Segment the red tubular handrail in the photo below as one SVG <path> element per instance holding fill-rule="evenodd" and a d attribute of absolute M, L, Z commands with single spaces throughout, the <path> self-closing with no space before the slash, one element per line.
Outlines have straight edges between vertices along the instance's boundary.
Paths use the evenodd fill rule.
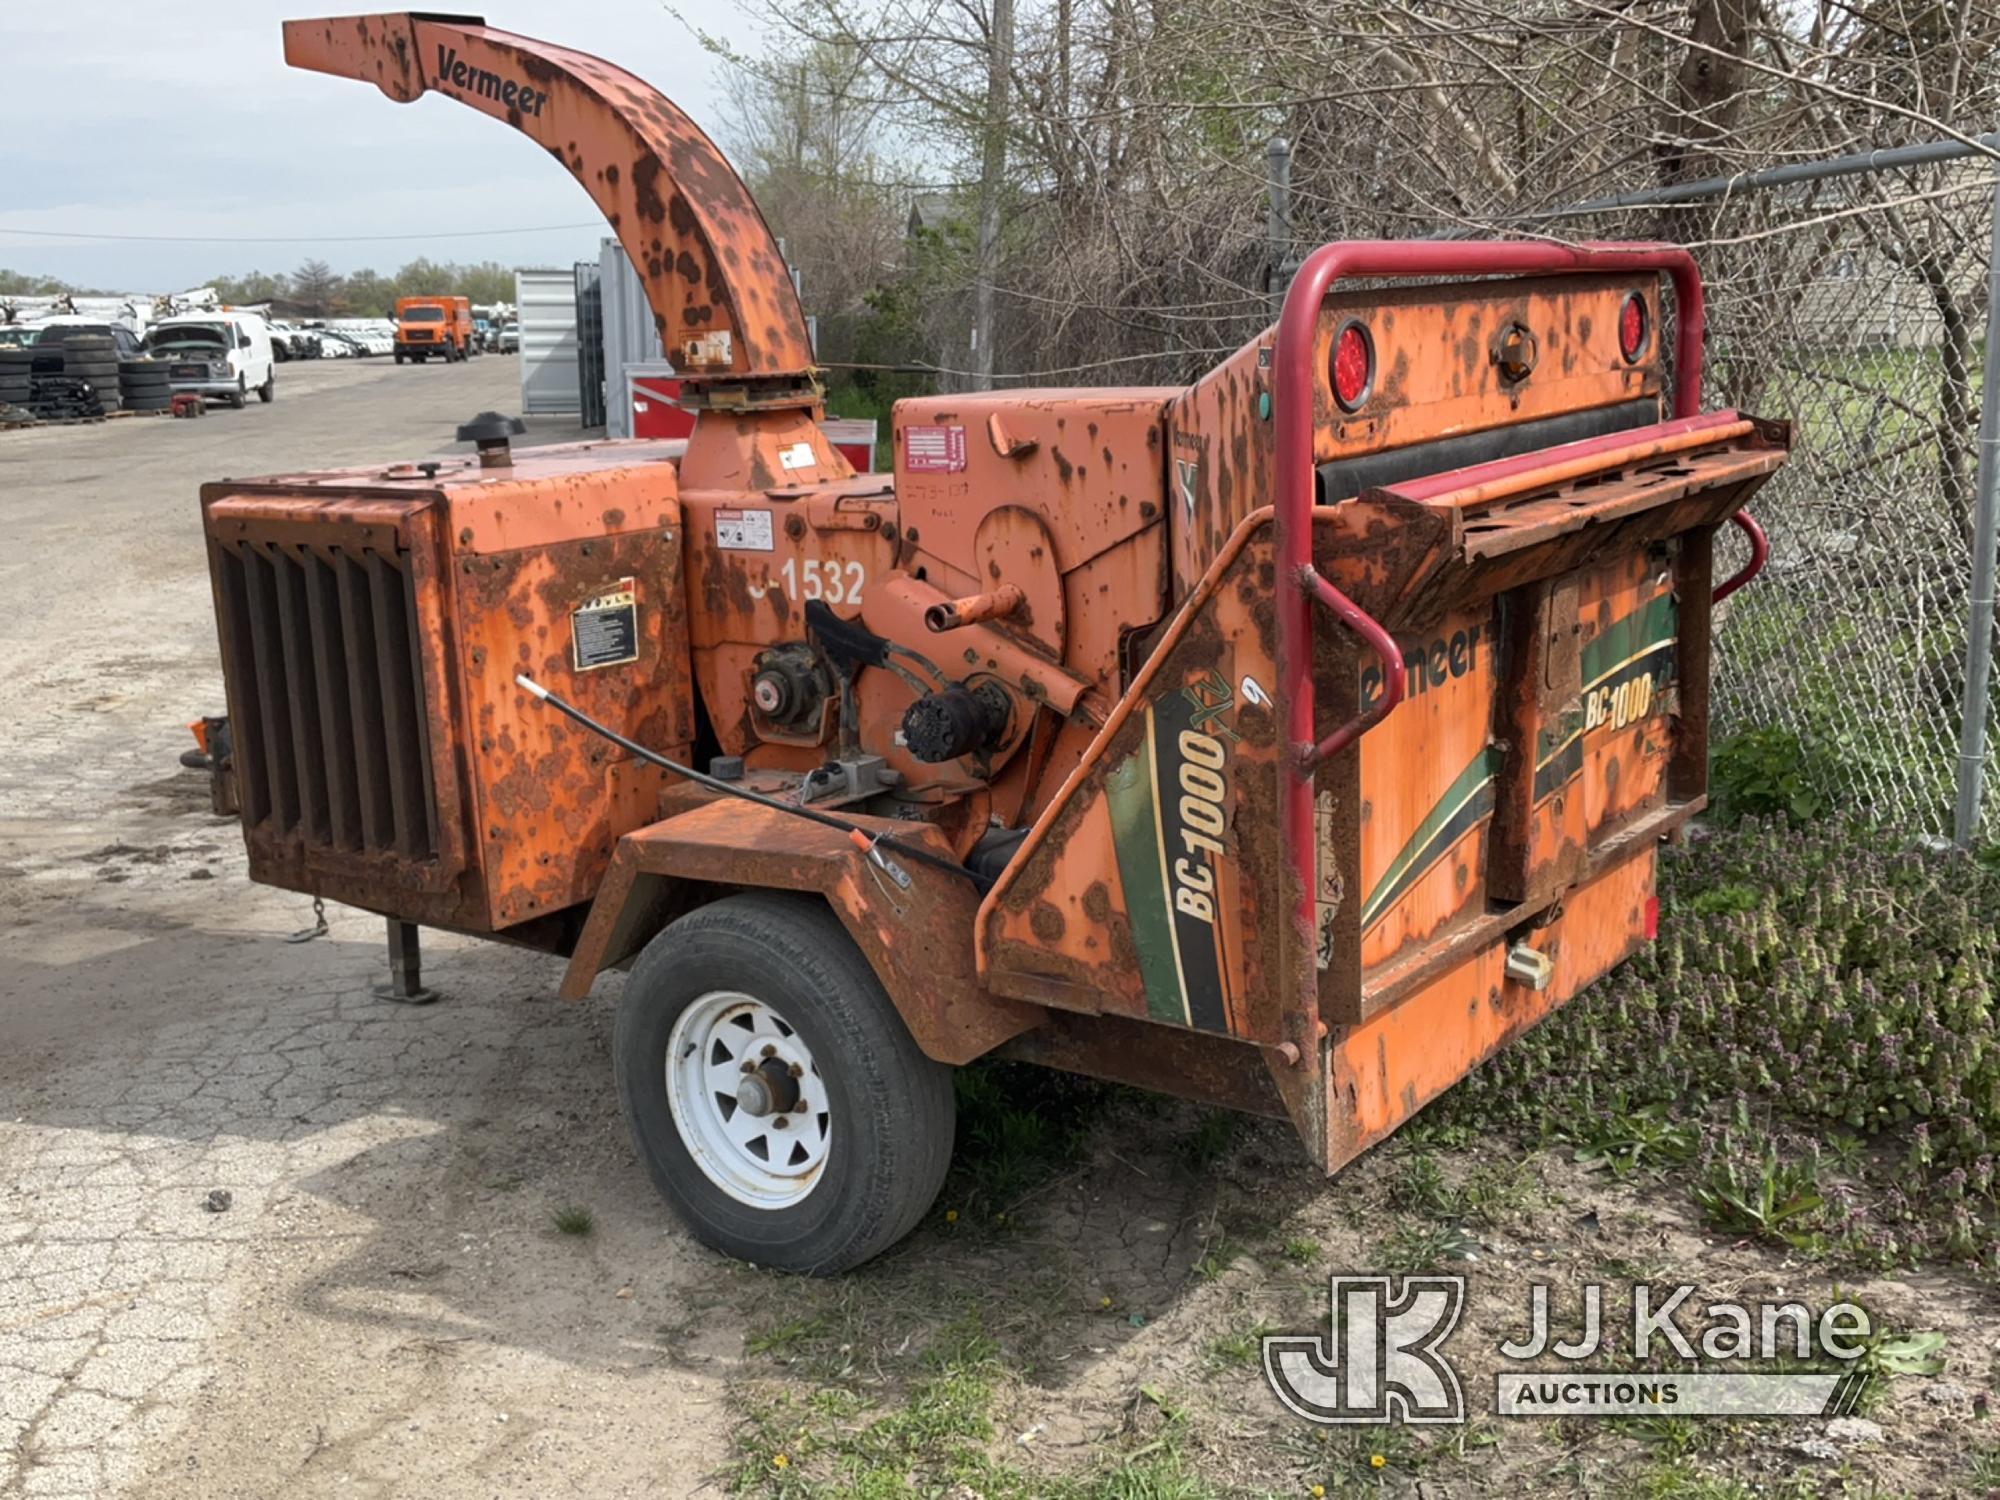
<path fill-rule="evenodd" d="M 1713 591 L 1711 604 L 1718 604 L 1756 577 L 1768 562 L 1770 548 L 1768 538 L 1760 524 L 1745 510 L 1734 514 L 1730 519 L 1745 533 L 1750 545 L 1750 558 L 1743 569 Z"/>
<path fill-rule="evenodd" d="M 1385 629 L 1320 576 L 1312 566 L 1313 448 L 1315 396 L 1319 383 L 1312 361 L 1320 309 L 1336 281 L 1358 277 L 1542 275 L 1584 271 L 1667 273 L 1676 291 L 1675 416 L 1693 415 L 1699 407 L 1705 306 L 1699 271 L 1689 252 L 1669 245 L 1451 241 L 1350 241 L 1325 245 L 1308 256 L 1292 281 L 1280 316 L 1275 349 L 1275 528 L 1280 577 L 1290 586 L 1279 589 L 1277 677 L 1289 750 L 1282 791 L 1284 839 L 1297 880 L 1295 915 L 1303 937 L 1312 934 L 1315 916 L 1316 854 L 1314 844 L 1313 767 L 1354 742 L 1393 710 L 1404 686 L 1399 654 Z M 1311 673 L 1312 608 L 1322 601 L 1383 656 L 1386 671 L 1382 701 L 1315 744 L 1315 698 Z M 1309 995 L 1313 970 L 1308 958 L 1302 980 Z M 1312 1038 L 1306 1030 L 1297 1039 L 1302 1046 Z"/>
<path fill-rule="evenodd" d="M 1404 700 L 1407 687 L 1407 673 L 1402 653 L 1390 633 L 1308 563 L 1302 575 L 1309 591 L 1355 633 L 1361 636 L 1382 660 L 1384 690 L 1379 704 L 1352 718 L 1310 749 L 1306 774 L 1323 761 L 1347 747 L 1380 722 Z"/>

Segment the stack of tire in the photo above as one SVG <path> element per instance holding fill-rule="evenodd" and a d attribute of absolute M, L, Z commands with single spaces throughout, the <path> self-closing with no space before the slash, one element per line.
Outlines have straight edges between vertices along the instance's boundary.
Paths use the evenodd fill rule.
<path fill-rule="evenodd" d="M 10 420 L 26 415 L 32 398 L 32 375 L 33 353 L 31 348 L 0 348 L 0 420 Z"/>
<path fill-rule="evenodd" d="M 121 407 L 120 366 L 116 344 L 110 335 L 79 335 L 71 336 L 64 344 L 62 373 L 67 379 L 86 382 L 102 411 L 108 413 Z"/>
<path fill-rule="evenodd" d="M 118 361 L 118 382 L 124 408 L 136 412 L 156 412 L 170 410 L 173 392 L 169 383 L 167 362 L 148 358 L 138 358 Z"/>

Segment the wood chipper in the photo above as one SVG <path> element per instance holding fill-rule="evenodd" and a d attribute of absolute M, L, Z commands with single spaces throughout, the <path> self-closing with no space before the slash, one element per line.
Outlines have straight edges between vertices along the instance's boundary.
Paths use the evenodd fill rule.
<path fill-rule="evenodd" d="M 808 328 L 778 247 L 741 180 L 683 112 L 616 66 L 460 18 L 396 13 L 287 23 L 292 65 L 372 82 L 398 102 L 435 91 L 506 122 L 541 144 L 589 191 L 633 260 L 697 421 L 687 441 L 517 446 L 518 423 L 490 413 L 467 425 L 468 456 L 209 485 L 201 496 L 228 691 L 230 762 L 254 879 L 386 915 L 402 989 L 413 987 L 419 923 L 567 956 L 566 998 L 629 965 L 616 1026 L 616 1082 L 638 1149 L 663 1193 L 703 1241 L 741 1258 L 817 1273 L 848 1268 L 897 1241 L 932 1204 L 953 1144 L 952 1067 L 999 1054 L 1292 1121 L 1312 1160 L 1332 1173 L 1655 934 L 1655 849 L 1705 804 L 1712 602 L 1755 572 L 1764 550 L 1743 504 L 1786 458 L 1785 426 L 1701 406 L 1702 286 L 1689 255 L 1670 246 L 1407 242 L 1333 243 L 1306 258 L 1275 326 L 1190 388 L 1008 390 L 905 400 L 893 413 L 894 476 L 858 475 L 826 440 Z M 1755 541 L 1750 568 L 1717 587 L 1711 542 L 1733 520 Z"/>

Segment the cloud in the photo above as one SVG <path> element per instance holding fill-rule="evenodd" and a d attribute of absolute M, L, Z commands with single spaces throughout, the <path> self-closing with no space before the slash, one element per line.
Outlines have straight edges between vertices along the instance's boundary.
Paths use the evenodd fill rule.
<path fill-rule="evenodd" d="M 0 215 L 0 266 L 131 291 L 173 290 L 218 272 L 288 268 L 313 255 L 341 269 L 390 268 L 416 257 L 552 265 L 592 256 L 603 233 L 589 197 L 538 146 L 494 121 L 438 96 L 399 106 L 365 84 L 289 69 L 283 63 L 279 20 L 301 9 L 249 0 L 210 0 L 196 14 L 146 0 L 50 5 L 0 4 L 0 53 L 9 63 L 0 97 L 0 138 L 14 143 Z M 647 80 L 713 131 L 722 96 L 719 66 L 663 7 L 637 0 L 513 0 L 495 25 L 604 57 Z M 694 26 L 747 41 L 747 23 L 730 0 L 690 0 L 679 7 Z M 216 238 L 213 244 L 160 244 L 49 240 L 5 233 L 7 228 Z M 456 231 L 590 222 L 592 229 L 474 238 L 451 238 Z M 406 234 L 420 237 L 381 243 L 337 243 L 336 237 Z M 271 236 L 301 237 L 302 244 L 250 243 Z"/>

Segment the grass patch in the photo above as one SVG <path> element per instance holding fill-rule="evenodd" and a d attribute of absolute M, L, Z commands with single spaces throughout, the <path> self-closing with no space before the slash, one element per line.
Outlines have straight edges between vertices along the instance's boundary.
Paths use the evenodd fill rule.
<path fill-rule="evenodd" d="M 594 1233 L 595 1225 L 594 1213 L 588 1208 L 576 1205 L 567 1205 L 555 1209 L 551 1217 L 553 1225 L 559 1233 L 570 1236 L 587 1237 Z"/>
<path fill-rule="evenodd" d="M 1616 1172 L 1686 1167 L 1701 1209 L 1714 1225 L 1860 1265 L 1887 1266 L 1932 1257 L 1994 1262 L 1997 1156 L 2000 1152 L 2000 871 L 1961 855 L 1917 850 L 1869 829 L 1753 819 L 1715 830 L 1661 858 L 1662 939 L 1477 1071 L 1442 1101 L 1439 1113 L 1461 1123 L 1572 1140 L 1580 1158 Z M 1450 1200 L 1427 1174 L 1398 1188 L 1414 1204 Z M 1814 1143 L 1839 1142 L 1840 1175 Z"/>
<path fill-rule="evenodd" d="M 1144 1394 L 1154 1414 L 1151 1435 L 1138 1437 L 1126 1451 L 1101 1458 L 1085 1475 L 1058 1479 L 1032 1474 L 994 1455 L 996 1427 L 992 1408 L 1007 1373 L 996 1343 L 971 1315 L 943 1329 L 924 1352 L 916 1373 L 894 1401 L 874 1402 L 841 1386 L 826 1387 L 809 1396 L 787 1393 L 753 1402 L 736 1432 L 734 1461 L 726 1477 L 728 1493 L 777 1500 L 900 1500 L 908 1496 L 974 1493 L 986 1500 L 1223 1500 L 1226 1493 L 1199 1477 L 1184 1452 L 1185 1418 L 1163 1395 L 1148 1388 Z"/>
<path fill-rule="evenodd" d="M 957 1138 L 952 1171 L 940 1196 L 936 1217 L 963 1233 L 980 1226 L 1006 1227 L 1033 1197 L 1081 1160 L 1090 1129 L 1123 1092 L 1099 1082 L 1026 1064 L 976 1063 L 954 1073 L 958 1109 Z"/>

